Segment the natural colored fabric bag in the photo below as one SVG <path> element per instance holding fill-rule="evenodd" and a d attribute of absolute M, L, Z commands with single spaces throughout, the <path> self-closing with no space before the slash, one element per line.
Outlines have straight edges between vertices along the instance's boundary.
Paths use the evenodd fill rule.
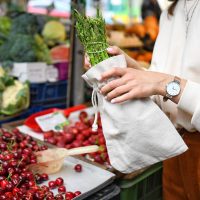
<path fill-rule="evenodd" d="M 102 73 L 115 67 L 119 67 L 123 68 L 127 67 L 125 57 L 122 55 L 118 55 L 110 58 L 94 66 L 90 69 L 82 76 L 93 89 L 92 101 L 93 105 L 96 110 L 95 119 L 93 126 L 94 129 L 97 129 L 97 112 L 100 111 L 102 125 L 111 164 L 114 168 L 123 173 L 130 173 L 158 162 L 180 154 L 187 150 L 187 147 L 173 125 L 167 117 L 153 101 L 149 98 L 128 101 L 120 104 L 113 104 L 106 100 L 99 92 L 99 88 L 106 84 L 99 81 Z"/>

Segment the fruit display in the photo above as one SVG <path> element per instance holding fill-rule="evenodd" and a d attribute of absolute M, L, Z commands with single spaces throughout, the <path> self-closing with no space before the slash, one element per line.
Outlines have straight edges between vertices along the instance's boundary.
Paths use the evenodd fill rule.
<path fill-rule="evenodd" d="M 143 23 L 135 23 L 125 28 L 125 34 L 135 34 L 140 38 L 142 39 L 143 38 L 146 36 L 147 36 L 153 41 L 155 41 L 158 34 L 159 28 L 158 21 L 156 17 L 154 16 L 148 16 L 144 19 Z"/>
<path fill-rule="evenodd" d="M 45 173 L 41 174 L 35 174 L 29 169 L 29 165 L 32 164 L 37 163 L 37 158 L 34 152 L 45 150 L 48 148 L 46 145 L 40 144 L 35 141 L 31 136 L 21 134 L 17 129 L 10 131 L 4 129 L 0 129 L 0 192 L 0 199 L 2 200 L 6 199 L 11 200 L 64 200 L 62 199 L 70 200 L 82 193 L 79 191 L 72 192 L 67 190 L 63 178 L 59 177 L 54 180 L 49 180 L 49 176 Z M 48 185 L 41 185 L 42 183 L 49 181 Z M 57 194 L 54 194 L 53 190 L 57 190 Z"/>
<path fill-rule="evenodd" d="M 124 27 L 120 29 L 116 29 L 115 25 L 108 27 L 107 25 L 107 32 L 109 44 L 118 46 L 125 50 L 128 55 L 138 61 L 143 63 L 144 67 L 148 67 L 151 61 L 153 48 L 159 31 L 159 25 L 158 21 L 156 17 L 152 15 L 153 16 L 148 16 L 141 22 L 135 23 L 125 26 Z"/>
<path fill-rule="evenodd" d="M 92 131 L 92 124 L 94 120 L 93 116 L 89 116 L 87 112 L 85 111 L 81 111 L 79 115 L 79 120 L 72 122 L 69 126 L 65 126 L 62 131 L 57 132 L 53 131 L 51 131 L 43 133 L 45 142 L 55 145 L 59 147 L 64 147 L 68 149 L 74 148 L 77 147 L 93 145 L 99 145 L 99 151 L 95 153 L 91 153 L 83 156 L 93 161 L 97 162 L 101 164 L 109 165 L 109 159 L 107 151 L 105 139 L 103 135 L 100 117 L 99 115 L 98 124 L 98 129 L 96 132 Z"/>

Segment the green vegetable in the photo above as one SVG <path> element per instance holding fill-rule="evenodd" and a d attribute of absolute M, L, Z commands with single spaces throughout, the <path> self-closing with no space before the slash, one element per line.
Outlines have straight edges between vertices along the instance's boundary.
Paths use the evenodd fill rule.
<path fill-rule="evenodd" d="M 0 19 L 0 33 L 6 35 L 8 35 L 10 31 L 11 27 L 11 19 L 5 16 L 1 16 Z"/>
<path fill-rule="evenodd" d="M 4 76 L 5 74 L 5 72 L 3 68 L 1 66 L 0 69 L 0 77 Z"/>
<path fill-rule="evenodd" d="M 39 28 L 38 19 L 37 21 L 37 16 L 32 14 L 27 13 L 23 13 L 13 19 L 13 21 L 11 29 L 11 33 L 14 34 L 20 34 L 33 35 L 37 33 L 38 33 Z"/>
<path fill-rule="evenodd" d="M 52 63 L 49 49 L 48 48 L 42 37 L 40 35 L 36 34 L 34 37 L 35 41 L 35 49 L 37 60 L 40 61 L 47 62 L 45 63 L 50 64 Z"/>
<path fill-rule="evenodd" d="M 102 61 L 108 58 L 109 58 L 109 56 L 106 50 L 108 46 L 106 39 L 105 21 L 103 18 L 101 13 L 97 9 L 97 14 L 95 18 L 87 17 L 82 15 L 77 11 L 75 10 L 74 14 L 77 21 L 76 22 L 76 27 L 78 35 L 79 38 L 84 47 L 84 48 L 90 59 L 90 61 L 92 65 L 93 66 Z"/>
<path fill-rule="evenodd" d="M 44 39 L 49 46 L 52 46 L 56 44 L 57 43 L 63 43 L 65 41 L 66 37 L 66 32 L 65 27 L 61 22 L 53 20 L 50 21 L 46 23 L 42 32 L 42 34 L 44 38 Z"/>
<path fill-rule="evenodd" d="M 11 34 L 6 42 L 1 46 L 0 47 L 0 61 L 6 61 L 25 62 L 32 62 L 37 60 L 35 52 L 33 48 L 34 44 L 34 40 L 33 36 L 20 34 Z"/>
<path fill-rule="evenodd" d="M 10 76 L 6 73 L 5 72 L 1 66 L 0 69 L 0 92 L 4 91 L 6 87 L 14 84 L 14 80 L 13 77 Z"/>
<path fill-rule="evenodd" d="M 0 19 L 0 45 L 2 45 L 6 40 L 11 28 L 11 19 L 5 16 L 1 16 Z"/>
<path fill-rule="evenodd" d="M 8 40 L 1 46 L 0 47 L 0 61 L 3 62 L 7 61 L 18 62 L 30 62 L 43 61 L 49 63 L 50 63 L 50 54 L 46 45 L 38 35 L 32 36 L 34 35 L 14 34 L 10 34 Z"/>
<path fill-rule="evenodd" d="M 1 98 L 0 113 L 3 114 L 8 115 L 12 115 L 17 113 L 23 110 L 28 108 L 30 101 L 29 87 L 27 83 L 24 83 L 24 84 L 16 80 L 15 79 L 14 85 L 9 86 L 1 93 L 0 94 Z"/>

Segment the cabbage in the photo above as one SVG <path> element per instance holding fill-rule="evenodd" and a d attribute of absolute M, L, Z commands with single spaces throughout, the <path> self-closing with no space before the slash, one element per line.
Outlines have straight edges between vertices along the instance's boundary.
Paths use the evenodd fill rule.
<path fill-rule="evenodd" d="M 52 20 L 53 21 L 50 21 L 46 23 L 42 32 L 42 34 L 44 38 L 48 45 L 52 46 L 56 44 L 57 43 L 61 43 L 65 41 L 66 37 L 66 32 L 65 27 L 61 22 Z"/>

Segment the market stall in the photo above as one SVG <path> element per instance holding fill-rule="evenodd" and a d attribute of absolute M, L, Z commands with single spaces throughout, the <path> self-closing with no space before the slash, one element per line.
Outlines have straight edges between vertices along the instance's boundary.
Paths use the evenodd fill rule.
<path fill-rule="evenodd" d="M 120 173 L 111 164 L 101 123 L 101 119 L 98 112 L 98 129 L 93 132 L 92 127 L 97 113 L 91 103 L 92 89 L 85 84 L 81 76 L 85 71 L 83 66 L 84 50 L 77 36 L 76 19 L 69 14 L 71 6 L 81 13 L 88 9 L 87 5 L 91 4 L 96 15 L 96 7 L 100 7 L 104 4 L 100 0 L 93 4 L 88 1 L 67 1 L 67 8 L 59 12 L 55 9 L 63 7 L 63 2 L 52 2 L 38 6 L 41 2 L 32 1 L 28 3 L 22 0 L 19 5 L 11 1 L 7 4 L 2 1 L 2 6 L 4 16 L 0 16 L 0 123 L 0 169 L 0 199 L 44 199 L 49 200 L 53 199 L 60 200 L 64 199 L 113 200 L 158 200 L 162 198 L 162 162 L 127 174 Z M 152 57 L 152 52 L 159 28 L 158 19 L 154 16 L 146 16 L 143 20 L 134 14 L 131 23 L 120 23 L 116 19 L 111 23 L 106 23 L 106 39 L 109 45 L 116 45 L 123 49 L 128 55 L 141 63 L 144 68 L 149 68 Z M 39 171 L 42 165 L 47 170 L 49 163 L 40 163 L 38 155 L 45 150 L 49 149 L 64 148 L 69 149 L 98 145 L 98 151 L 81 153 L 77 156 L 68 156 L 64 161 L 63 167 L 57 173 L 49 173 Z M 110 3 L 109 7 L 114 9 L 117 5 Z M 128 1 L 123 6 L 127 10 Z M 13 9 L 13 5 L 18 6 Z"/>

